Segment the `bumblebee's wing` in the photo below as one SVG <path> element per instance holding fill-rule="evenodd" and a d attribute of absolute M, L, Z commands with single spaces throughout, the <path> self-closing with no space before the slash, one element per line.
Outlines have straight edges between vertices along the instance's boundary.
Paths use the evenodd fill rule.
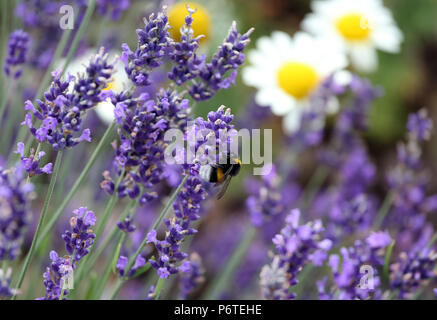
<path fill-rule="evenodd" d="M 224 195 L 225 194 L 230 182 L 233 176 L 227 175 L 224 181 L 221 185 L 221 187 L 219 191 L 216 196 L 217 200 L 221 199 Z"/>

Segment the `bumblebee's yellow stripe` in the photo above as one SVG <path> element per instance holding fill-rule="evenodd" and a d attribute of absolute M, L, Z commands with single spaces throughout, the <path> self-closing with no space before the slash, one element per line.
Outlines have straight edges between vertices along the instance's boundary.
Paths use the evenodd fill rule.
<path fill-rule="evenodd" d="M 219 182 L 223 182 L 224 176 L 223 177 L 223 172 L 222 168 L 217 168 L 217 181 Z"/>

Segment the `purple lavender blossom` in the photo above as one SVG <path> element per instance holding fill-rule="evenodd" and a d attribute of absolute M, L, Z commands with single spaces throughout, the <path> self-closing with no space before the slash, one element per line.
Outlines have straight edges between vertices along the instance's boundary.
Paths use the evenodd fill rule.
<path fill-rule="evenodd" d="M 26 62 L 26 56 L 29 46 L 29 35 L 22 30 L 15 30 L 10 34 L 9 39 L 8 45 L 7 56 L 5 60 L 4 71 L 7 77 L 11 76 L 15 79 L 18 79 L 22 73 L 22 69 L 19 67 Z"/>
<path fill-rule="evenodd" d="M 121 16 L 123 12 L 127 10 L 130 6 L 130 0 L 97 0 L 97 5 L 98 11 L 100 15 L 104 16 L 109 13 L 112 20 L 118 20 Z"/>
<path fill-rule="evenodd" d="M 255 189 L 255 193 L 248 197 L 246 201 L 246 205 L 250 214 L 252 223 L 257 227 L 262 227 L 265 223 L 275 219 L 279 220 L 281 216 L 285 211 L 286 208 L 281 190 L 279 188 L 280 178 L 277 173 L 275 167 L 271 165 L 273 167 L 267 166 L 270 173 L 266 175 L 262 175 L 262 183 L 259 187 Z"/>
<path fill-rule="evenodd" d="M 62 5 L 62 2 L 57 0 L 28 0 L 24 1 L 20 1 L 17 6 L 15 12 L 16 16 L 21 19 L 24 24 L 28 27 L 32 28 L 41 27 L 46 28 L 52 26 L 57 26 L 59 29 L 59 9 Z"/>
<path fill-rule="evenodd" d="M 215 53 L 210 62 L 206 63 L 206 62 L 201 65 L 199 79 L 193 80 L 192 86 L 189 91 L 190 95 L 196 100 L 205 100 L 209 99 L 214 95 L 216 91 L 229 88 L 235 81 L 237 70 L 244 62 L 245 58 L 243 51 L 250 41 L 249 37 L 253 30 L 251 29 L 243 35 L 239 34 L 236 28 L 236 24 L 234 20 L 230 28 L 227 36 L 224 40 L 223 44 L 219 46 L 217 53 Z"/>
<path fill-rule="evenodd" d="M 12 270 L 13 269 L 9 268 L 6 270 L 0 269 L 0 297 L 12 297 L 15 293 L 16 295 L 16 290 L 12 289 L 11 288 L 11 276 Z"/>
<path fill-rule="evenodd" d="M 199 219 L 200 204 L 206 197 L 206 193 L 203 188 L 201 179 L 197 174 L 190 175 L 183 188 L 178 194 L 173 206 L 175 216 L 170 219 L 163 219 L 168 231 L 163 241 L 156 238 L 156 232 L 154 229 L 147 235 L 148 243 L 154 243 L 159 255 L 155 258 L 149 260 L 151 266 L 157 270 L 158 274 L 161 278 L 168 278 L 171 274 L 175 274 L 181 271 L 179 263 L 189 256 L 181 250 L 181 245 L 185 237 L 197 233 L 197 230 L 190 227 L 192 222 Z"/>
<path fill-rule="evenodd" d="M 410 299 L 419 288 L 426 285 L 431 280 L 436 278 L 437 274 L 435 270 L 437 263 L 437 254 L 432 248 L 426 248 L 416 252 L 411 252 L 408 254 L 404 252 L 401 253 L 398 260 L 390 266 L 391 273 L 390 274 L 390 287 L 394 290 L 398 290 L 398 297 L 401 299 Z"/>
<path fill-rule="evenodd" d="M 399 230 L 396 241 L 399 249 L 403 251 L 418 250 L 427 243 L 434 232 L 432 226 L 426 219 L 426 215 L 431 211 L 436 210 L 435 201 L 435 195 L 427 195 L 427 189 L 429 182 L 429 175 L 424 171 L 421 159 L 422 150 L 420 142 L 429 138 L 432 123 L 431 119 L 427 117 L 426 111 L 420 110 L 417 114 L 410 115 L 407 127 L 408 131 L 407 136 L 407 142 L 398 144 L 398 163 L 389 172 L 387 176 L 387 180 L 392 196 L 392 206 L 386 220 L 387 225 L 395 225 Z"/>
<path fill-rule="evenodd" d="M 300 211 L 295 208 L 286 218 L 286 223 L 280 234 L 278 234 L 273 238 L 273 242 L 276 247 L 276 254 L 271 265 L 265 266 L 261 272 L 261 278 L 260 282 L 263 295 L 266 299 L 291 299 L 296 298 L 294 294 L 289 292 L 289 288 L 298 284 L 297 275 L 302 269 L 306 265 L 311 262 L 317 266 L 321 266 L 327 257 L 327 253 L 330 249 L 332 244 L 330 240 L 321 238 L 324 231 L 321 221 L 310 222 L 303 225 L 299 225 Z M 283 279 L 288 279 L 283 283 L 281 283 Z"/>
<path fill-rule="evenodd" d="M 155 296 L 155 286 L 153 285 L 151 285 L 148 291 L 146 298 L 146 300 L 153 300 Z"/>
<path fill-rule="evenodd" d="M 67 230 L 62 234 L 62 238 L 66 244 L 66 250 L 70 256 L 74 254 L 73 261 L 78 261 L 90 252 L 90 248 L 94 242 L 95 235 L 91 228 L 95 225 L 96 219 L 95 215 L 92 211 L 88 211 L 86 207 L 81 207 L 78 209 L 73 211 L 74 215 L 70 220 L 71 231 Z"/>
<path fill-rule="evenodd" d="M 203 36 L 194 37 L 194 33 L 192 27 L 193 20 L 192 15 L 196 10 L 191 9 L 187 6 L 188 14 L 185 19 L 185 25 L 180 29 L 181 37 L 180 42 L 176 42 L 170 54 L 170 59 L 175 62 L 175 64 L 169 73 L 168 78 L 174 81 L 178 86 L 199 76 L 201 67 L 205 60 L 205 56 L 198 57 L 196 53 L 199 46 L 199 41 Z"/>
<path fill-rule="evenodd" d="M 157 193 L 149 189 L 164 179 L 165 164 L 164 159 L 164 151 L 168 144 L 164 139 L 165 132 L 172 128 L 183 128 L 186 123 L 187 112 L 189 111 L 189 101 L 181 98 L 176 91 L 162 89 L 155 99 L 149 99 L 146 93 L 137 98 L 133 98 L 126 96 L 115 96 L 113 102 L 116 106 L 115 111 L 116 120 L 120 125 L 118 132 L 120 139 L 120 144 L 117 148 L 114 162 L 118 175 L 125 169 L 125 176 L 118 189 L 118 197 L 128 196 L 133 199 L 138 197 L 141 204 L 151 201 L 157 197 Z M 100 186 L 110 194 L 114 192 L 115 185 L 110 176 L 109 172 L 104 173 L 105 179 Z M 143 193 L 140 192 L 141 188 L 145 189 Z"/>
<path fill-rule="evenodd" d="M 54 79 L 49 90 L 44 95 L 45 101 L 37 100 L 36 108 L 31 101 L 26 101 L 25 108 L 28 112 L 22 125 L 27 125 L 30 131 L 37 141 L 42 142 L 46 141 L 51 144 L 54 150 L 60 150 L 73 147 L 83 141 L 91 142 L 90 129 L 82 129 L 82 118 L 88 110 L 95 106 L 106 98 L 103 91 L 110 79 L 113 70 L 113 66 L 107 62 L 107 57 L 102 48 L 99 52 L 90 62 L 84 74 L 79 74 L 75 80 L 73 76 L 68 76 L 66 80 L 62 80 L 60 72 L 52 72 Z M 41 121 L 39 128 L 35 127 L 32 122 L 32 116 Z M 68 87 L 74 79 L 74 89 L 72 93 L 68 93 Z"/>
<path fill-rule="evenodd" d="M 158 67 L 163 64 L 163 59 L 165 58 L 170 46 L 171 40 L 168 30 L 170 27 L 167 15 L 163 12 L 159 12 L 155 17 L 155 13 L 150 15 L 149 20 L 144 19 L 145 27 L 137 30 L 138 40 L 138 46 L 134 53 L 126 43 L 122 45 L 123 52 L 122 56 L 122 60 L 125 65 L 126 72 L 131 81 L 137 86 L 147 86 L 151 84 L 149 77 L 151 70 Z"/>
<path fill-rule="evenodd" d="M 201 257 L 196 253 L 192 253 L 189 258 L 189 259 L 183 262 L 180 268 L 181 272 L 179 286 L 180 284 L 180 299 L 187 299 L 190 293 L 191 293 L 198 288 L 205 281 L 204 276 L 205 271 L 203 267 Z"/>
<path fill-rule="evenodd" d="M 343 300 L 366 299 L 373 297 L 373 299 L 381 299 L 382 295 L 380 288 L 380 279 L 377 273 L 377 268 L 383 266 L 385 253 L 384 248 L 391 244 L 392 240 L 387 232 L 377 232 L 370 235 L 365 242 L 357 240 L 354 245 L 348 248 L 344 247 L 340 249 L 341 258 L 336 254 L 332 254 L 329 258 L 328 264 L 332 270 L 334 279 L 333 288 L 327 293 L 325 290 L 324 283 L 319 283 L 319 294 L 326 299 L 330 298 Z M 364 274 L 368 272 L 368 267 L 373 271 L 372 284 L 367 283 L 363 286 L 359 279 L 363 279 Z"/>
<path fill-rule="evenodd" d="M 95 236 L 91 228 L 96 222 L 96 217 L 92 211 L 88 211 L 85 206 L 73 211 L 74 215 L 70 220 L 71 231 L 67 230 L 62 234 L 62 238 L 66 244 L 66 249 L 69 255 L 64 257 L 60 257 L 57 252 L 52 250 L 50 253 L 51 264 L 43 274 L 46 291 L 45 296 L 37 300 L 58 300 L 61 298 L 63 287 L 67 285 L 66 281 L 71 281 L 70 277 L 76 268 L 79 261 L 90 252 L 90 248 L 93 244 Z M 65 300 L 69 292 L 64 288 L 63 297 Z"/>
<path fill-rule="evenodd" d="M 410 114 L 408 118 L 407 129 L 414 137 L 420 141 L 429 140 L 431 135 L 431 132 L 433 128 L 433 124 L 432 120 L 428 117 L 428 113 L 426 109 L 421 109 L 416 113 Z"/>
<path fill-rule="evenodd" d="M 374 220 L 376 214 L 376 210 L 374 202 L 370 200 L 368 195 L 363 193 L 356 196 L 350 199 L 346 199 L 342 194 L 336 193 L 334 195 L 330 195 L 331 199 L 330 200 L 328 212 L 329 219 L 326 224 L 326 236 L 330 239 L 337 243 L 356 232 L 363 232 L 368 230 L 371 226 Z M 328 206 L 325 205 L 325 211 Z"/>
<path fill-rule="evenodd" d="M 28 53 L 28 60 L 31 65 L 38 69 L 45 71 L 49 66 L 52 60 L 57 44 L 61 37 L 63 30 L 59 27 L 60 9 L 63 5 L 70 3 L 60 0 L 23 0 L 18 2 L 15 11 L 16 16 L 26 28 L 39 41 L 34 41 L 32 48 Z M 74 0 L 75 8 L 74 7 L 75 18 L 75 28 L 79 25 L 85 13 L 85 9 L 88 4 L 88 0 Z"/>
<path fill-rule="evenodd" d="M 128 257 L 121 255 L 120 255 L 117 261 L 116 266 L 117 271 L 120 276 L 122 277 L 126 275 L 126 270 L 128 263 Z M 136 272 L 138 270 L 146 265 L 146 261 L 145 258 L 140 255 L 136 258 L 136 260 L 134 264 L 127 274 L 129 277 L 133 276 Z"/>
<path fill-rule="evenodd" d="M 45 272 L 43 273 L 44 283 L 46 290 L 45 296 L 37 299 L 38 300 L 59 300 L 61 296 L 64 282 L 73 269 L 71 259 L 69 256 L 65 257 L 60 257 L 57 252 L 51 251 L 49 256 L 51 261 L 50 267 L 47 267 Z M 66 288 L 64 291 L 64 299 L 69 293 Z"/>
<path fill-rule="evenodd" d="M 26 182 L 25 169 L 20 164 L 10 170 L 2 170 L 0 167 L 0 261 L 7 260 L 13 260 L 18 256 L 20 247 L 23 239 L 23 233 L 29 222 L 30 208 L 30 202 L 34 196 L 34 188 L 32 184 Z"/>
<path fill-rule="evenodd" d="M 30 177 L 41 174 L 52 174 L 52 163 L 48 163 L 40 168 L 40 164 L 41 158 L 45 156 L 45 151 L 40 151 L 36 157 L 32 148 L 31 153 L 28 158 L 24 156 L 24 143 L 18 141 L 17 146 L 17 150 L 14 152 L 20 154 L 22 163 L 25 169 L 28 173 Z"/>
<path fill-rule="evenodd" d="M 155 258 L 150 259 L 151 266 L 157 270 L 158 274 L 161 278 L 166 278 L 181 271 L 179 263 L 187 258 L 187 254 L 181 251 L 180 246 L 185 237 L 196 233 L 197 231 L 190 226 L 192 222 L 199 219 L 199 213 L 201 209 L 201 204 L 208 194 L 199 175 L 200 163 L 206 159 L 196 157 L 195 164 L 187 165 L 188 177 L 184 185 L 173 203 L 174 217 L 170 219 L 163 219 L 168 231 L 163 241 L 156 238 L 156 232 L 154 229 L 147 235 L 148 243 L 154 243 L 159 255 Z M 191 133 L 198 133 L 203 130 L 207 130 L 208 134 L 199 136 L 196 134 L 197 140 L 194 147 L 194 154 L 198 155 L 199 148 L 204 148 L 206 156 L 214 154 L 213 161 L 217 161 L 220 154 L 219 150 L 229 150 L 220 146 L 227 146 L 232 136 L 220 134 L 222 132 L 230 133 L 233 129 L 232 123 L 233 117 L 230 110 L 221 105 L 216 112 L 209 112 L 207 120 L 197 117 L 194 128 L 189 129 Z M 211 134 L 215 135 L 216 139 L 209 140 Z"/>
<path fill-rule="evenodd" d="M 117 223 L 117 227 L 122 231 L 126 233 L 130 233 L 135 231 L 136 230 L 136 226 L 132 224 L 132 219 L 128 216 L 122 221 L 118 221 Z"/>

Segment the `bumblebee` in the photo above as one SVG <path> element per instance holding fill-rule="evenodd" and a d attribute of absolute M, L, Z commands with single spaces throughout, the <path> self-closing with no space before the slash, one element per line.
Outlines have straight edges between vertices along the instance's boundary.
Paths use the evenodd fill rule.
<path fill-rule="evenodd" d="M 207 182 L 214 183 L 221 186 L 217 194 L 217 199 L 221 199 L 224 195 L 227 189 L 232 178 L 236 176 L 239 172 L 241 167 L 241 160 L 228 154 L 226 163 L 222 164 L 217 163 L 205 165 L 201 166 L 199 174 L 202 179 Z"/>

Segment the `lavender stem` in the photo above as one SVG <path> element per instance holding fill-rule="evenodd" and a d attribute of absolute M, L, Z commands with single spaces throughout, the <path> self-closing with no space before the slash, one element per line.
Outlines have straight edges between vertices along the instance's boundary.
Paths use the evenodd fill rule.
<path fill-rule="evenodd" d="M 31 246 L 27 255 L 19 276 L 18 280 L 15 287 L 18 291 L 20 289 L 24 279 L 26 273 L 32 258 L 35 250 L 37 247 L 37 242 L 44 219 L 47 212 L 56 181 L 62 159 L 63 151 L 59 151 L 57 155 L 52 175 L 43 207 L 37 227 L 33 238 Z M 16 300 L 16 293 L 12 298 L 12 300 Z"/>
<path fill-rule="evenodd" d="M 223 271 L 216 277 L 213 280 L 206 292 L 204 298 L 210 300 L 219 298 L 220 295 L 224 290 L 231 279 L 231 277 L 235 272 L 253 240 L 256 234 L 256 230 L 252 225 L 244 235 L 243 239 L 238 246 L 234 251 L 231 257 L 227 263 Z"/>
<path fill-rule="evenodd" d="M 45 227 L 42 232 L 42 236 L 45 237 L 51 230 L 56 222 L 59 218 L 63 211 L 77 191 L 87 176 L 91 168 L 95 162 L 100 152 L 107 143 L 110 137 L 111 132 L 115 126 L 114 121 L 107 129 L 88 162 L 85 166 L 79 177 L 77 179 L 70 191 L 66 196 L 61 204 L 55 212 Z M 36 246 L 39 247 L 40 243 Z"/>
<path fill-rule="evenodd" d="M 177 195 L 182 188 L 185 184 L 188 179 L 189 175 L 187 173 L 181 182 L 170 197 L 165 206 L 160 213 L 158 217 L 155 221 L 151 229 L 157 229 L 163 219 L 174 201 Z M 142 250 L 147 243 L 147 237 L 144 238 L 137 250 L 135 254 L 128 264 L 126 268 L 127 272 L 131 269 Z M 115 298 L 122 285 L 127 279 L 119 278 L 114 290 L 111 296 L 111 300 Z"/>

